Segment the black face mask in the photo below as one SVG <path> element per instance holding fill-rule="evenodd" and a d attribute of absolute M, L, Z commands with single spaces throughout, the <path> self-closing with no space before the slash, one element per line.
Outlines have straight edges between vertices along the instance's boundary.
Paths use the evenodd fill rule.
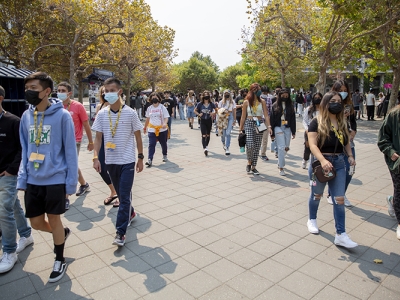
<path fill-rule="evenodd" d="M 204 96 L 203 99 L 206 100 L 210 100 L 210 96 Z"/>
<path fill-rule="evenodd" d="M 155 104 L 159 102 L 157 98 L 154 98 L 150 101 L 154 104 Z"/>
<path fill-rule="evenodd" d="M 318 105 L 321 103 L 321 98 L 314 98 L 313 100 L 313 104 Z"/>
<path fill-rule="evenodd" d="M 230 95 L 224 95 L 224 98 L 228 99 L 229 97 L 230 99 Z"/>
<path fill-rule="evenodd" d="M 336 103 L 337 102 L 333 103 L 329 103 L 328 111 L 333 114 L 338 114 L 342 112 L 343 111 L 343 107 L 341 103 Z"/>
<path fill-rule="evenodd" d="M 44 99 L 39 98 L 39 93 L 41 92 L 30 90 L 26 90 L 25 93 L 25 100 L 30 104 L 34 106 L 36 106 Z"/>

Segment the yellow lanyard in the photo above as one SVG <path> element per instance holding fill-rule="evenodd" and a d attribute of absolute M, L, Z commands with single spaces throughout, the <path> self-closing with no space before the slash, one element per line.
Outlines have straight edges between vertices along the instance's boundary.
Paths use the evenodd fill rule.
<path fill-rule="evenodd" d="M 68 104 L 66 109 L 69 111 L 70 111 L 71 99 Z"/>
<path fill-rule="evenodd" d="M 334 132 L 336 136 L 339 140 L 342 145 L 344 145 L 344 137 L 342 132 L 338 132 L 334 126 L 332 124 L 332 129 Z"/>
<path fill-rule="evenodd" d="M 37 109 L 35 109 L 34 114 L 34 132 L 37 133 L 36 136 L 35 143 L 38 148 L 40 144 L 40 139 L 42 132 L 44 116 L 44 111 L 43 111 L 41 120 L 40 121 L 39 128 L 37 128 L 37 116 L 38 112 Z"/>
<path fill-rule="evenodd" d="M 110 131 L 111 129 L 112 138 L 114 138 L 118 125 L 122 109 L 122 103 L 121 103 L 118 113 L 117 119 L 115 124 L 113 128 L 111 117 L 111 106 L 108 112 L 109 117 Z"/>

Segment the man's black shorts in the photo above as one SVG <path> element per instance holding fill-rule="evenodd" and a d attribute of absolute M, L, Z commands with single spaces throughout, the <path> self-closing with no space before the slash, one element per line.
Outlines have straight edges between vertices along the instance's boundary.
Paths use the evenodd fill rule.
<path fill-rule="evenodd" d="M 27 218 L 31 218 L 39 216 L 45 213 L 48 214 L 60 215 L 65 213 L 66 189 L 65 184 L 61 184 L 42 186 L 28 184 L 25 194 L 25 208 L 26 212 L 25 215 Z"/>

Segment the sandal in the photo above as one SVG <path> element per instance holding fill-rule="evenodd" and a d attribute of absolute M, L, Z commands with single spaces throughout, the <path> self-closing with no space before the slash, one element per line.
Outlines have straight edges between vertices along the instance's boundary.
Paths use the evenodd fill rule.
<path fill-rule="evenodd" d="M 116 203 L 113 204 L 113 207 L 119 207 L 120 203 L 118 200 L 114 202 Z"/>
<path fill-rule="evenodd" d="M 116 196 L 112 196 L 111 198 L 111 196 L 107 197 L 104 201 L 104 205 L 110 205 L 114 200 L 118 198 L 117 194 Z"/>

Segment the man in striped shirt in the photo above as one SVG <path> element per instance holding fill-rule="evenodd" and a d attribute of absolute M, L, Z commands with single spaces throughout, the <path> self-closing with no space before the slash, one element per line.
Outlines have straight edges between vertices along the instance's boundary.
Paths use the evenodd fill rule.
<path fill-rule="evenodd" d="M 120 80 L 114 78 L 109 78 L 104 83 L 105 90 L 104 98 L 110 105 L 98 112 L 92 128 L 96 133 L 94 148 L 93 166 L 97 172 L 101 172 L 101 165 L 98 159 L 98 155 L 103 137 L 104 135 L 105 162 L 107 170 L 117 193 L 120 203 L 116 223 L 116 234 L 113 245 L 123 246 L 125 243 L 125 236 L 127 228 L 136 215 L 131 203 L 132 199 L 131 192 L 134 179 L 135 166 L 138 173 L 143 170 L 143 147 L 141 135 L 141 131 L 143 127 L 136 112 L 128 106 L 123 104 L 121 97 L 122 92 Z M 138 160 L 136 161 L 135 147 L 138 152 Z"/>

